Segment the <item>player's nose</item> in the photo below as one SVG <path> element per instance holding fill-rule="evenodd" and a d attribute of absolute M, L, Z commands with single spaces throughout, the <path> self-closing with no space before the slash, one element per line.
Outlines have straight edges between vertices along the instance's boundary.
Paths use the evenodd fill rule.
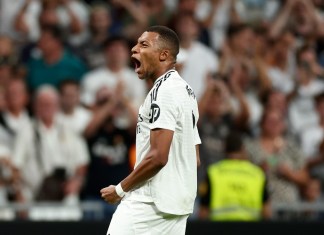
<path fill-rule="evenodd" d="M 131 50 L 132 54 L 138 53 L 138 45 L 135 45 Z"/>

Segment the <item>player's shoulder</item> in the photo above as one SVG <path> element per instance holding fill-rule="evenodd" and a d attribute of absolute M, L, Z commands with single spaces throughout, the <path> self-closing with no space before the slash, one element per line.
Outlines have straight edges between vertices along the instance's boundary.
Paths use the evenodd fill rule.
<path fill-rule="evenodd" d="M 170 70 L 163 75 L 155 82 L 154 86 L 160 87 L 166 89 L 170 89 L 183 85 L 184 81 L 176 70 Z"/>
<path fill-rule="evenodd" d="M 152 90 L 159 90 L 159 91 L 167 89 L 170 87 L 172 87 L 172 81 L 175 74 L 176 73 L 178 73 L 174 70 L 170 70 L 161 76 L 155 81 L 153 85 Z M 170 83 L 171 80 L 171 85 Z"/>
<path fill-rule="evenodd" d="M 179 74 L 176 70 L 170 70 L 159 78 L 154 84 L 153 89 L 152 87 L 152 92 L 157 94 L 158 91 L 161 94 L 169 96 L 175 96 L 177 100 L 178 99 L 183 96 L 187 96 L 187 94 L 190 96 L 195 96 L 193 90 L 190 86 Z"/>

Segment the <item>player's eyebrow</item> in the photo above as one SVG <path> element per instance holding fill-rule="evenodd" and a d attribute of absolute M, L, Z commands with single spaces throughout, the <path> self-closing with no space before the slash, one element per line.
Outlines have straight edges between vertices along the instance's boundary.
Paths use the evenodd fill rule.
<path fill-rule="evenodd" d="M 144 44 L 148 44 L 149 45 L 150 44 L 147 40 L 143 39 L 141 40 L 140 38 L 138 41 L 138 44 L 143 45 Z"/>

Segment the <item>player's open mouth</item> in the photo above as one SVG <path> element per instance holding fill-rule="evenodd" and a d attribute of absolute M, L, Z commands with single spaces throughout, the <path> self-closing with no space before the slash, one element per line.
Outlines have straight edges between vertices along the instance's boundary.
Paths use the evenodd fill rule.
<path fill-rule="evenodd" d="M 141 65 L 141 62 L 137 59 L 133 57 L 132 56 L 132 60 L 134 64 L 135 68 L 135 72 L 137 72 L 139 69 Z"/>

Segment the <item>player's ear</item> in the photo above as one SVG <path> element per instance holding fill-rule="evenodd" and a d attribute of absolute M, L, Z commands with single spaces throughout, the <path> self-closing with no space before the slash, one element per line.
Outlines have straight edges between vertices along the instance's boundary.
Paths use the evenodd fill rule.
<path fill-rule="evenodd" d="M 163 50 L 160 54 L 160 59 L 159 57 L 160 61 L 164 61 L 167 60 L 168 56 L 169 58 L 169 51 L 167 50 Z"/>

